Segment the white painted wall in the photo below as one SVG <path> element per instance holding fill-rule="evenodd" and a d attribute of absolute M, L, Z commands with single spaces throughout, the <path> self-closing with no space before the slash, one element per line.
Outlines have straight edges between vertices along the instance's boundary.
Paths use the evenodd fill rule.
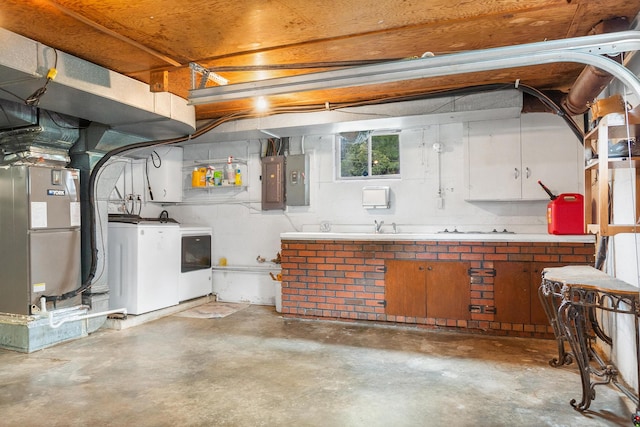
<path fill-rule="evenodd" d="M 331 222 L 332 231 L 374 231 L 374 220 L 384 221 L 383 232 L 392 232 L 391 224 L 396 223 L 399 232 L 435 232 L 443 230 L 475 231 L 508 230 L 521 233 L 547 233 L 546 217 L 547 195 L 540 189 L 540 201 L 465 201 L 465 165 L 477 159 L 465 159 L 466 122 L 456 121 L 454 116 L 446 115 L 434 120 L 425 120 L 425 125 L 416 125 L 416 118 L 410 127 L 400 132 L 401 179 L 335 180 L 335 136 L 328 132 L 291 137 L 290 154 L 306 153 L 310 158 L 310 206 L 289 207 L 285 210 L 261 211 L 260 157 L 264 140 L 253 139 L 241 141 L 217 142 L 215 135 L 199 137 L 201 143 L 184 146 L 185 167 L 181 178 L 185 187 L 183 204 L 161 205 L 145 201 L 141 215 L 155 217 L 164 209 L 181 223 L 211 226 L 213 230 L 213 258 L 215 265 L 222 256 L 226 258 L 229 266 L 264 267 L 255 258 L 274 259 L 280 248 L 280 233 L 295 231 L 319 231 L 321 222 Z M 242 178 L 248 186 L 245 192 L 227 188 L 198 190 L 189 189 L 192 160 L 220 159 L 229 156 L 246 159 L 248 173 Z M 275 284 L 266 271 L 228 272 L 214 273 L 214 291 L 220 294 L 222 299 L 267 304 L 274 304 Z M 388 185 L 391 190 L 391 209 L 366 210 L 361 206 L 362 188 L 367 185 Z M 134 177 L 120 180 L 121 193 L 138 192 L 143 179 Z M 572 144 L 577 151 L 572 163 L 582 162 L 582 148 L 578 139 L 570 135 L 557 144 Z M 561 119 L 550 114 L 539 113 L 565 134 L 567 129 Z M 465 111 L 463 120 L 487 119 L 487 111 L 480 111 L 476 117 L 472 111 Z M 139 159 L 123 170 L 137 174 L 144 170 Z M 260 129 L 270 129 L 269 118 L 261 118 Z M 439 155 L 433 148 L 434 143 L 440 143 L 443 151 Z M 481 97 L 474 96 L 474 105 L 483 105 Z M 503 121 L 493 120 L 496 127 L 503 126 Z M 438 187 L 442 189 L 442 203 L 439 199 Z M 273 120 L 284 121 L 280 115 Z M 582 173 L 577 180 L 582 183 Z"/>
<path fill-rule="evenodd" d="M 264 267 L 255 260 L 261 256 L 269 263 L 280 249 L 280 233 L 295 231 L 319 231 L 321 222 L 331 222 L 332 231 L 374 231 L 374 220 L 384 221 L 383 232 L 392 232 L 392 223 L 396 223 L 399 232 L 454 230 L 475 231 L 507 230 L 523 233 L 546 233 L 546 194 L 540 189 L 540 201 L 471 202 L 464 200 L 464 153 L 465 123 L 435 124 L 403 130 L 400 134 L 401 160 L 401 179 L 335 180 L 335 137 L 331 134 L 291 137 L 290 154 L 306 153 L 310 160 L 310 206 L 289 207 L 284 211 L 261 211 L 260 155 L 262 149 L 260 140 L 192 144 L 184 147 L 185 165 L 193 160 L 216 159 L 232 156 L 248 160 L 248 172 L 243 179 L 248 185 L 246 192 L 225 188 L 204 190 L 189 189 L 189 166 L 185 166 L 182 179 L 187 187 L 183 204 L 160 206 L 146 202 L 142 216 L 155 216 L 164 208 L 181 223 L 211 226 L 214 232 L 213 245 L 214 265 L 224 256 L 230 266 Z M 267 272 L 214 272 L 214 290 L 225 300 L 247 301 L 263 304 L 274 304 L 275 285 Z M 368 185 L 388 185 L 391 190 L 391 209 L 366 210 L 361 205 L 362 187 Z M 558 141 L 576 146 L 576 163 L 582 154 L 582 147 L 574 136 L 567 141 Z M 564 128 L 561 120 L 550 114 L 544 114 L 552 122 Z M 434 142 L 442 145 L 441 155 L 432 149 Z M 438 202 L 438 183 L 442 188 L 442 203 Z"/>

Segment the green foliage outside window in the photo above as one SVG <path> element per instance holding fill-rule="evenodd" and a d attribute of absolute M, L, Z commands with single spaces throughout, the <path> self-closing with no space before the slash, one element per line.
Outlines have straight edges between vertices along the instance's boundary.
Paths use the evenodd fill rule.
<path fill-rule="evenodd" d="M 340 139 L 340 177 L 361 177 L 374 176 L 399 175 L 400 171 L 399 146 L 399 137 L 396 133 L 391 135 L 365 135 L 366 139 L 361 137 L 354 140 L 348 140 L 342 136 Z"/>

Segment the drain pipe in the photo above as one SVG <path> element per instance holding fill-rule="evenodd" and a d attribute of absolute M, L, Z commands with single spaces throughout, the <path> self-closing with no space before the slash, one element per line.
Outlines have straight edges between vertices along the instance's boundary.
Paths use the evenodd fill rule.
<path fill-rule="evenodd" d="M 53 317 L 53 312 L 48 310 L 49 326 L 54 329 L 59 327 L 66 323 L 74 321 L 83 320 L 98 317 L 106 316 L 110 314 L 121 313 L 125 316 L 127 315 L 127 308 L 120 308 L 101 312 L 97 313 L 93 313 L 79 316 L 75 316 L 64 318 L 58 322 L 54 324 Z"/>
<path fill-rule="evenodd" d="M 582 114 L 586 112 L 593 101 L 614 78 L 611 74 L 592 65 L 588 65 L 583 70 L 574 83 L 569 92 L 561 101 L 562 108 L 568 113 L 573 116 Z M 597 23 L 590 34 L 595 35 L 623 31 L 627 30 L 629 26 L 628 20 L 624 17 L 619 17 Z M 621 63 L 622 54 L 619 54 L 615 60 Z"/>

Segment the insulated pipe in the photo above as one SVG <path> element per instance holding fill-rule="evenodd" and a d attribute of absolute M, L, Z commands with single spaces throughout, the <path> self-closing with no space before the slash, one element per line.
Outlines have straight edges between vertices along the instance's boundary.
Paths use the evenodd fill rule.
<path fill-rule="evenodd" d="M 566 97 L 564 97 L 561 103 L 563 109 L 571 115 L 577 115 L 582 114 L 588 110 L 590 104 L 604 89 L 613 79 L 613 75 L 610 74 L 590 65 L 585 67 L 574 83 Z"/>
<path fill-rule="evenodd" d="M 561 102 L 563 109 L 571 115 L 577 115 L 582 114 L 587 111 L 591 102 L 600 94 L 609 83 L 613 80 L 614 76 L 597 68 L 592 65 L 585 67 L 566 96 L 564 96 Z M 630 27 L 626 18 L 615 18 L 607 21 L 602 21 L 594 27 L 594 34 L 601 34 L 618 32 L 626 30 Z M 620 60 L 622 56 L 617 56 Z"/>

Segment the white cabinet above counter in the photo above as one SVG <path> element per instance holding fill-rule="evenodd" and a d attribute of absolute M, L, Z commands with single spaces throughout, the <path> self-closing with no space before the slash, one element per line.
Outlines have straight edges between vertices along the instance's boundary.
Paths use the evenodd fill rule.
<path fill-rule="evenodd" d="M 466 124 L 464 145 L 465 159 L 465 200 L 482 201 L 546 200 L 548 197 L 537 181 L 544 183 L 554 193 L 583 193 L 582 174 L 583 150 L 580 142 L 561 118 L 549 113 L 525 113 L 519 118 L 490 121 L 469 122 Z"/>

